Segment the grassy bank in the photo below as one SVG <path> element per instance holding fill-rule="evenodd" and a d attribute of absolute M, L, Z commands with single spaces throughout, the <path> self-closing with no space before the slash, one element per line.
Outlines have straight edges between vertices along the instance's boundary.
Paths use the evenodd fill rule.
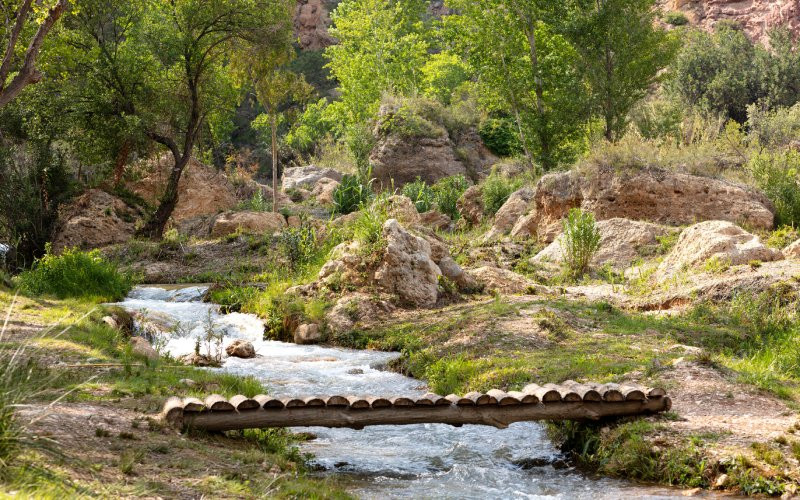
<path fill-rule="evenodd" d="M 210 393 L 253 395 L 268 390 L 255 380 L 179 365 L 167 357 L 151 361 L 132 352 L 126 334 L 100 321 L 110 309 L 91 300 L 16 296 L 7 289 L 0 289 L 0 311 L 10 312 L 9 323 L 0 339 L 1 374 L 5 383 L 0 405 L 0 494 L 14 492 L 40 497 L 85 495 L 90 496 L 189 496 L 338 498 L 347 496 L 330 481 L 307 478 L 305 471 L 306 457 L 299 453 L 296 438 L 284 430 L 185 436 L 164 428 L 154 418 L 167 396 L 206 395 Z M 21 405 L 21 409 L 8 412 L 10 405 Z"/>

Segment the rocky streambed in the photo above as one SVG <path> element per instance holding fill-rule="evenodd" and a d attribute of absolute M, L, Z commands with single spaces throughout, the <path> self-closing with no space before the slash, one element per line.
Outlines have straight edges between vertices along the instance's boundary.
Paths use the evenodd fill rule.
<path fill-rule="evenodd" d="M 313 463 L 321 474 L 335 474 L 343 479 L 351 492 L 361 498 L 624 498 L 678 498 L 681 494 L 673 490 L 653 488 L 610 479 L 590 478 L 569 467 L 546 437 L 543 426 L 536 423 L 517 423 L 504 430 L 469 425 L 458 428 L 437 424 L 370 427 L 362 430 L 315 428 L 303 429 L 318 437 L 303 444 L 303 450 L 314 455 Z M 210 330 L 221 335 L 223 348 L 236 339 L 246 339 L 254 345 L 258 357 L 251 359 L 225 358 L 220 369 L 231 373 L 258 377 L 276 396 L 292 396 L 343 393 L 362 395 L 421 395 L 427 392 L 424 382 L 382 369 L 399 354 L 290 344 L 263 340 L 263 324 L 256 316 L 245 314 L 221 314 L 216 306 L 202 301 L 206 286 L 190 286 L 181 288 L 137 287 L 120 306 L 172 328 L 153 340 L 175 357 L 194 352 L 198 341 L 203 345 Z"/>

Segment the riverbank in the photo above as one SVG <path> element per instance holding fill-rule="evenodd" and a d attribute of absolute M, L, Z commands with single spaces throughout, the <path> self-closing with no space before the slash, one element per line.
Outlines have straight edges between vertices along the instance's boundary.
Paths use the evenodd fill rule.
<path fill-rule="evenodd" d="M 25 383 L 29 393 L 16 418 L 36 441 L 23 444 L 13 466 L 3 469 L 0 494 L 46 497 L 81 495 L 115 497 L 181 497 L 203 495 L 213 497 L 348 498 L 333 479 L 310 478 L 305 471 L 306 458 L 298 451 L 296 438 L 286 431 L 274 431 L 185 436 L 164 427 L 154 418 L 168 395 L 255 394 L 266 390 L 258 380 L 182 366 L 167 358 L 149 359 L 132 352 L 124 333 L 101 322 L 109 308 L 91 302 L 15 296 L 8 290 L 0 288 L 0 308 L 9 321 L 0 338 L 3 353 L 16 352 L 27 361 L 22 366 L 29 375 Z"/>

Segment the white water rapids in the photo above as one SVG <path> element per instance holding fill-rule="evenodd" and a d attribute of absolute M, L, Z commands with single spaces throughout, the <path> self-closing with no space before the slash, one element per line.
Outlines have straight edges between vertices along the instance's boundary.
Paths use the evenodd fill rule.
<path fill-rule="evenodd" d="M 368 427 L 362 430 L 314 428 L 306 429 L 319 437 L 302 445 L 304 451 L 315 455 L 314 462 L 327 474 L 336 474 L 343 478 L 350 491 L 361 498 L 450 498 L 454 499 L 515 498 L 613 499 L 622 498 L 681 498 L 677 491 L 644 487 L 608 479 L 590 479 L 570 468 L 557 468 L 547 464 L 559 458 L 558 452 L 547 439 L 542 426 L 535 423 L 517 423 L 504 430 L 468 425 L 458 428 L 440 424 Z M 178 333 L 168 335 L 164 349 L 175 356 L 194 352 L 196 338 L 204 336 L 208 327 L 224 334 L 223 347 L 235 339 L 246 339 L 255 345 L 258 358 L 247 360 L 227 357 L 221 369 L 231 373 L 256 376 L 277 396 L 300 396 L 345 394 L 387 396 L 425 394 L 423 382 L 381 369 L 398 354 L 300 345 L 263 340 L 263 324 L 256 316 L 245 314 L 220 314 L 215 305 L 201 302 L 207 287 L 193 286 L 181 288 L 138 287 L 119 305 L 170 326 L 179 324 Z M 525 468 L 520 463 L 536 463 L 540 466 Z"/>

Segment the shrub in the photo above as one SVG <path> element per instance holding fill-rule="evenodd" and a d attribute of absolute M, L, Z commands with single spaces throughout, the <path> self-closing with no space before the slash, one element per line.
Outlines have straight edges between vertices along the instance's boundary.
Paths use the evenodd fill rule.
<path fill-rule="evenodd" d="M 457 201 L 469 187 L 469 183 L 463 175 L 457 175 L 442 179 L 432 186 L 436 205 L 439 211 L 448 216 L 455 222 L 460 218 L 460 213 L 457 207 Z"/>
<path fill-rule="evenodd" d="M 19 281 L 22 289 L 32 294 L 50 294 L 60 298 L 80 297 L 93 298 L 102 301 L 114 301 L 122 299 L 131 290 L 133 283 L 132 277 L 128 274 L 120 272 L 96 250 L 85 252 L 75 249 L 67 249 L 60 255 L 53 255 L 48 243 L 46 255 L 35 262 L 32 268 L 20 274 Z"/>
<path fill-rule="evenodd" d="M 511 119 L 505 118 L 489 118 L 482 123 L 478 133 L 488 149 L 497 155 L 503 157 L 512 156 L 521 152 L 522 147 L 516 126 Z"/>
<path fill-rule="evenodd" d="M 666 12 L 663 16 L 663 20 L 664 22 L 673 26 L 683 26 L 689 23 L 689 19 L 684 13 L 677 11 Z"/>
<path fill-rule="evenodd" d="M 248 210 L 253 211 L 268 212 L 272 210 L 271 202 L 265 198 L 261 189 L 257 189 L 250 199 L 240 203 L 237 208 L 240 210 Z"/>
<path fill-rule="evenodd" d="M 402 194 L 411 199 L 419 213 L 427 212 L 431 209 L 434 203 L 434 193 L 430 186 L 424 181 L 417 177 L 417 180 L 403 186 Z"/>
<path fill-rule="evenodd" d="M 579 208 L 572 208 L 563 223 L 564 230 L 561 243 L 565 267 L 568 273 L 573 277 L 582 276 L 588 270 L 590 262 L 599 248 L 600 242 L 600 234 L 596 226 L 594 215 Z"/>
<path fill-rule="evenodd" d="M 798 172 L 800 172 L 800 153 L 793 151 L 775 153 L 767 152 L 754 155 L 748 163 L 748 168 L 757 185 L 775 205 L 776 224 L 796 226 L 800 223 L 800 185 L 798 185 Z"/>
<path fill-rule="evenodd" d="M 369 201 L 372 196 L 371 190 L 358 176 L 348 175 L 344 175 L 340 184 L 335 190 L 333 194 L 333 205 L 334 213 L 347 214 L 354 212 Z"/>
<path fill-rule="evenodd" d="M 773 148 L 787 145 L 800 136 L 800 103 L 788 108 L 781 108 L 771 111 L 764 106 L 753 104 L 747 108 L 748 116 L 748 137 L 759 145 Z"/>
<path fill-rule="evenodd" d="M 509 179 L 494 171 L 486 180 L 483 186 L 482 193 L 484 204 L 484 210 L 486 215 L 493 216 L 503 205 L 507 201 L 511 194 L 521 187 L 522 181 L 518 179 Z"/>
<path fill-rule="evenodd" d="M 286 255 L 293 269 L 311 262 L 316 257 L 318 250 L 316 239 L 316 233 L 314 227 L 304 221 L 300 227 L 291 227 L 282 231 L 279 238 L 279 242 Z"/>
<path fill-rule="evenodd" d="M 782 226 L 771 233 L 765 242 L 770 248 L 782 249 L 800 238 L 800 233 L 794 228 L 790 226 Z"/>

